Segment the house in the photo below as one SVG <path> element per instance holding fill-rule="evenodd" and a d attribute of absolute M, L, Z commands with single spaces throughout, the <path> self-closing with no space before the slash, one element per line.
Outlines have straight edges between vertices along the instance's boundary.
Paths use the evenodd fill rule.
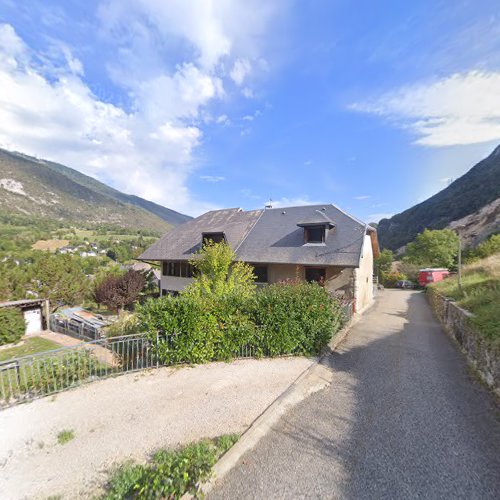
<path fill-rule="evenodd" d="M 363 310 L 373 300 L 373 260 L 379 251 L 376 230 L 331 204 L 246 211 L 236 208 L 212 211 L 174 228 L 145 251 L 138 259 L 145 261 L 160 261 L 162 265 L 161 294 L 178 292 L 188 285 L 192 279 L 192 267 L 189 262 L 202 247 L 204 241 L 209 240 L 216 242 L 225 241 L 232 247 L 239 259 L 253 265 L 258 284 L 274 283 L 293 278 L 321 282 L 331 292 L 346 299 L 354 299 L 357 312 Z"/>

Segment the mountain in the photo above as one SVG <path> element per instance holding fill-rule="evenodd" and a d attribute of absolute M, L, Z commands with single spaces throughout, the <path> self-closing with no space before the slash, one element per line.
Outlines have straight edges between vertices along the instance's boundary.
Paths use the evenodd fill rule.
<path fill-rule="evenodd" d="M 448 227 L 459 227 L 468 226 L 468 243 L 473 244 L 477 243 L 492 233 L 500 230 L 497 201 L 500 197 L 500 145 L 489 156 L 474 166 L 466 173 L 440 192 L 421 203 L 388 219 L 383 219 L 379 222 L 378 229 L 379 241 L 382 247 L 396 250 L 410 242 L 425 229 L 442 229 Z"/>
<path fill-rule="evenodd" d="M 132 229 L 146 229 L 163 232 L 173 225 L 178 225 L 192 218 L 137 196 L 125 194 L 75 170 L 60 164 L 31 157 L 23 154 L 0 149 L 0 209 L 3 213 L 28 215 L 73 223 L 96 224 L 109 224 Z"/>

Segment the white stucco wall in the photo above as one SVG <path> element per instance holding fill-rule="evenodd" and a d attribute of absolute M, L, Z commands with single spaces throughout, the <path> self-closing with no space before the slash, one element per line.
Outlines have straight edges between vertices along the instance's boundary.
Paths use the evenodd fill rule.
<path fill-rule="evenodd" d="M 370 235 L 365 235 L 362 252 L 360 260 L 360 266 L 354 271 L 355 281 L 355 289 L 356 309 L 357 313 L 363 311 L 373 300 L 373 251 Z"/>

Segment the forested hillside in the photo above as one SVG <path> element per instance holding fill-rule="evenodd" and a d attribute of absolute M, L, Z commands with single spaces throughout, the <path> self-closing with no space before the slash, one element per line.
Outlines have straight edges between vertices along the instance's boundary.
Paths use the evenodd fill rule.
<path fill-rule="evenodd" d="M 500 145 L 488 157 L 477 164 L 466 173 L 443 190 L 425 201 L 407 210 L 388 219 L 382 219 L 378 226 L 378 234 L 381 247 L 396 250 L 411 241 L 426 228 L 433 229 L 441 229 L 447 227 L 452 222 L 477 212 L 500 197 Z M 495 221 L 491 221 L 491 232 L 495 231 Z M 484 237 L 488 236 L 485 232 Z"/>
<path fill-rule="evenodd" d="M 21 215 L 79 225 L 84 224 L 109 225 L 138 230 L 153 230 L 160 233 L 166 231 L 171 225 L 175 225 L 190 219 L 189 217 L 136 196 L 124 194 L 100 182 L 77 171 L 55 163 L 0 149 L 0 213 L 4 215 Z"/>

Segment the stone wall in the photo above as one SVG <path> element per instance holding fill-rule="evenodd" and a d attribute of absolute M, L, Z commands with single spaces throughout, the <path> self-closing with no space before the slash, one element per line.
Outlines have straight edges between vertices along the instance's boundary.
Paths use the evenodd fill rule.
<path fill-rule="evenodd" d="M 444 297 L 431 288 L 427 288 L 427 296 L 434 312 L 448 334 L 457 341 L 466 355 L 468 361 L 477 371 L 485 383 L 500 397 L 500 352 L 494 351 L 485 339 L 476 331 L 471 327 L 468 320 L 473 314 L 461 308 L 451 299 Z"/>

